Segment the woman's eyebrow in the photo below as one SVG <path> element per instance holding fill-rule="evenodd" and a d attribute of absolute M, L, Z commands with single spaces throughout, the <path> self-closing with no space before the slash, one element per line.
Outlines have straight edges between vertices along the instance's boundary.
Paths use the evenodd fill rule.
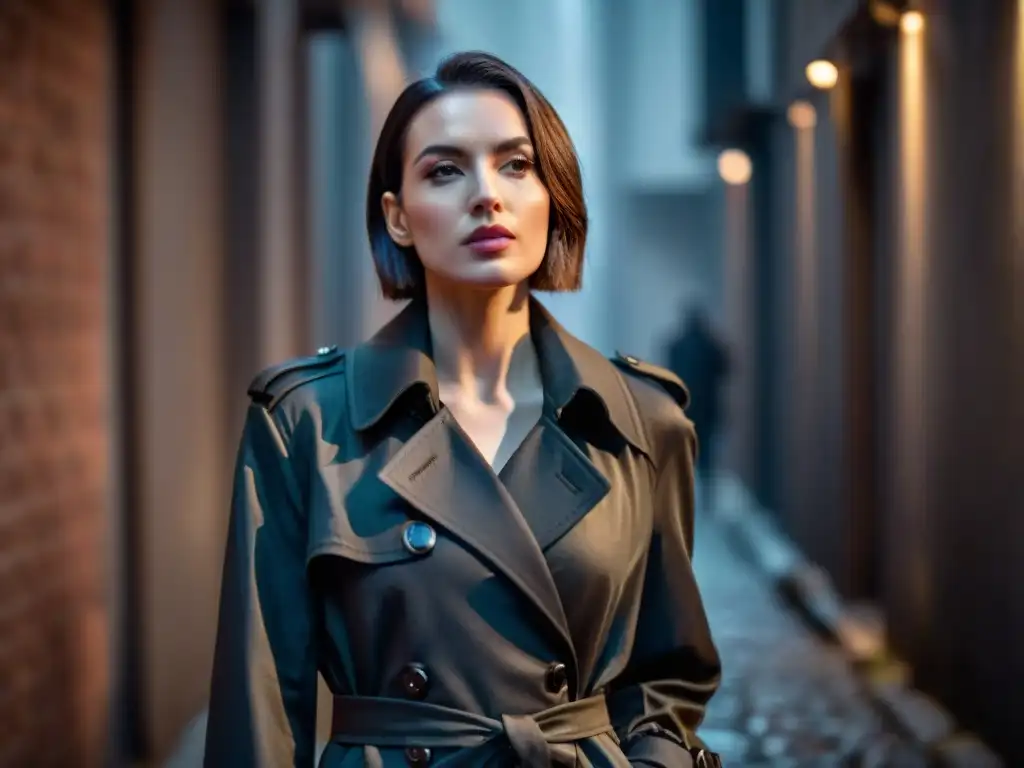
<path fill-rule="evenodd" d="M 430 155 L 437 155 L 446 157 L 465 158 L 469 153 L 463 148 L 455 145 L 441 144 L 434 144 L 426 147 L 417 155 L 414 162 L 418 162 L 424 157 Z M 492 153 L 498 154 L 519 148 L 525 145 L 530 145 L 530 138 L 523 136 L 518 136 L 496 143 L 491 149 Z"/>

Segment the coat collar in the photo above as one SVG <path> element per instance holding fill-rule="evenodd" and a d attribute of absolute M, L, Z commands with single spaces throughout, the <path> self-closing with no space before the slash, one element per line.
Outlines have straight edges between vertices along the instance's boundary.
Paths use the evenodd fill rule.
<path fill-rule="evenodd" d="M 557 418 L 569 404 L 589 409 L 593 416 L 605 420 L 637 449 L 649 454 L 650 448 L 634 402 L 621 375 L 613 364 L 598 351 L 579 340 L 562 327 L 539 301 L 530 297 L 531 335 L 538 354 L 546 397 Z M 426 396 L 433 411 L 439 408 L 438 387 L 431 349 L 425 301 L 415 299 L 368 341 L 354 348 L 349 356 L 349 405 L 353 428 L 364 431 L 379 422 L 395 405 L 404 393 L 419 387 Z"/>

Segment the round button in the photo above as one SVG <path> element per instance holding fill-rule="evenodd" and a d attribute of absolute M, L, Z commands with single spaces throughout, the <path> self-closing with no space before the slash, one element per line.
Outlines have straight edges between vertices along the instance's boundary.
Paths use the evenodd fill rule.
<path fill-rule="evenodd" d="M 399 676 L 399 683 L 402 691 L 407 698 L 415 700 L 421 700 L 425 698 L 429 685 L 429 678 L 424 668 L 418 664 L 410 664 L 402 670 Z"/>
<path fill-rule="evenodd" d="M 431 749 L 422 747 L 408 747 L 405 751 L 405 755 L 407 762 L 410 766 L 424 766 L 428 765 L 431 759 Z"/>
<path fill-rule="evenodd" d="M 411 554 L 422 555 L 429 553 L 434 547 L 436 543 L 436 533 L 432 527 L 426 523 L 418 521 L 411 521 L 405 524 L 402 534 L 403 545 Z"/>
<path fill-rule="evenodd" d="M 552 663 L 549 667 L 546 673 L 545 685 L 550 693 L 560 693 L 567 686 L 567 673 L 566 666 L 562 663 Z"/>

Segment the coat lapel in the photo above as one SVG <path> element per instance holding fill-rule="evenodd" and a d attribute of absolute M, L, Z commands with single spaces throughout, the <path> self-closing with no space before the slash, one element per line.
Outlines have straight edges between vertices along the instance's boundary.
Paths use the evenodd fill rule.
<path fill-rule="evenodd" d="M 610 482 L 550 416 L 546 415 L 529 435 L 503 470 L 500 476 L 532 531 L 541 550 L 546 550 L 574 526 L 605 497 L 610 489 Z"/>
<path fill-rule="evenodd" d="M 397 452 L 379 474 L 380 479 L 425 516 L 464 542 L 513 583 L 543 613 L 570 649 L 572 645 L 560 598 L 541 549 L 508 491 L 446 409 L 442 409 Z"/>
<path fill-rule="evenodd" d="M 636 449 L 649 456 L 650 450 L 648 439 L 641 418 L 623 377 L 614 364 L 598 351 L 568 333 L 537 300 L 531 298 L 531 336 L 537 350 L 544 384 L 546 398 L 551 405 L 556 419 L 560 420 L 567 407 L 581 408 L 589 421 L 596 421 L 609 426 Z"/>
<path fill-rule="evenodd" d="M 649 455 L 649 444 L 634 402 L 614 365 L 596 350 L 581 342 L 566 331 L 538 301 L 531 300 L 531 336 L 538 353 L 548 406 L 544 416 L 503 470 L 501 478 L 533 532 L 540 548 L 545 551 L 569 531 L 607 495 L 611 484 L 562 426 L 561 421 L 571 406 L 580 420 L 590 424 L 607 425 L 634 448 Z"/>

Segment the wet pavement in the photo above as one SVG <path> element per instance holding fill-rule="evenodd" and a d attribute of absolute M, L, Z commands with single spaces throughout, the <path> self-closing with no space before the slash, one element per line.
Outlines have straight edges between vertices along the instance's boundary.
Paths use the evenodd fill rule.
<path fill-rule="evenodd" d="M 724 765 L 762 768 L 863 766 L 905 768 L 928 765 L 916 749 L 885 726 L 864 692 L 859 679 L 838 648 L 813 634 L 796 614 L 778 598 L 768 581 L 731 548 L 715 522 L 700 520 L 698 524 L 694 563 L 710 622 L 723 662 L 723 682 L 711 703 L 700 735 L 722 758 Z"/>

